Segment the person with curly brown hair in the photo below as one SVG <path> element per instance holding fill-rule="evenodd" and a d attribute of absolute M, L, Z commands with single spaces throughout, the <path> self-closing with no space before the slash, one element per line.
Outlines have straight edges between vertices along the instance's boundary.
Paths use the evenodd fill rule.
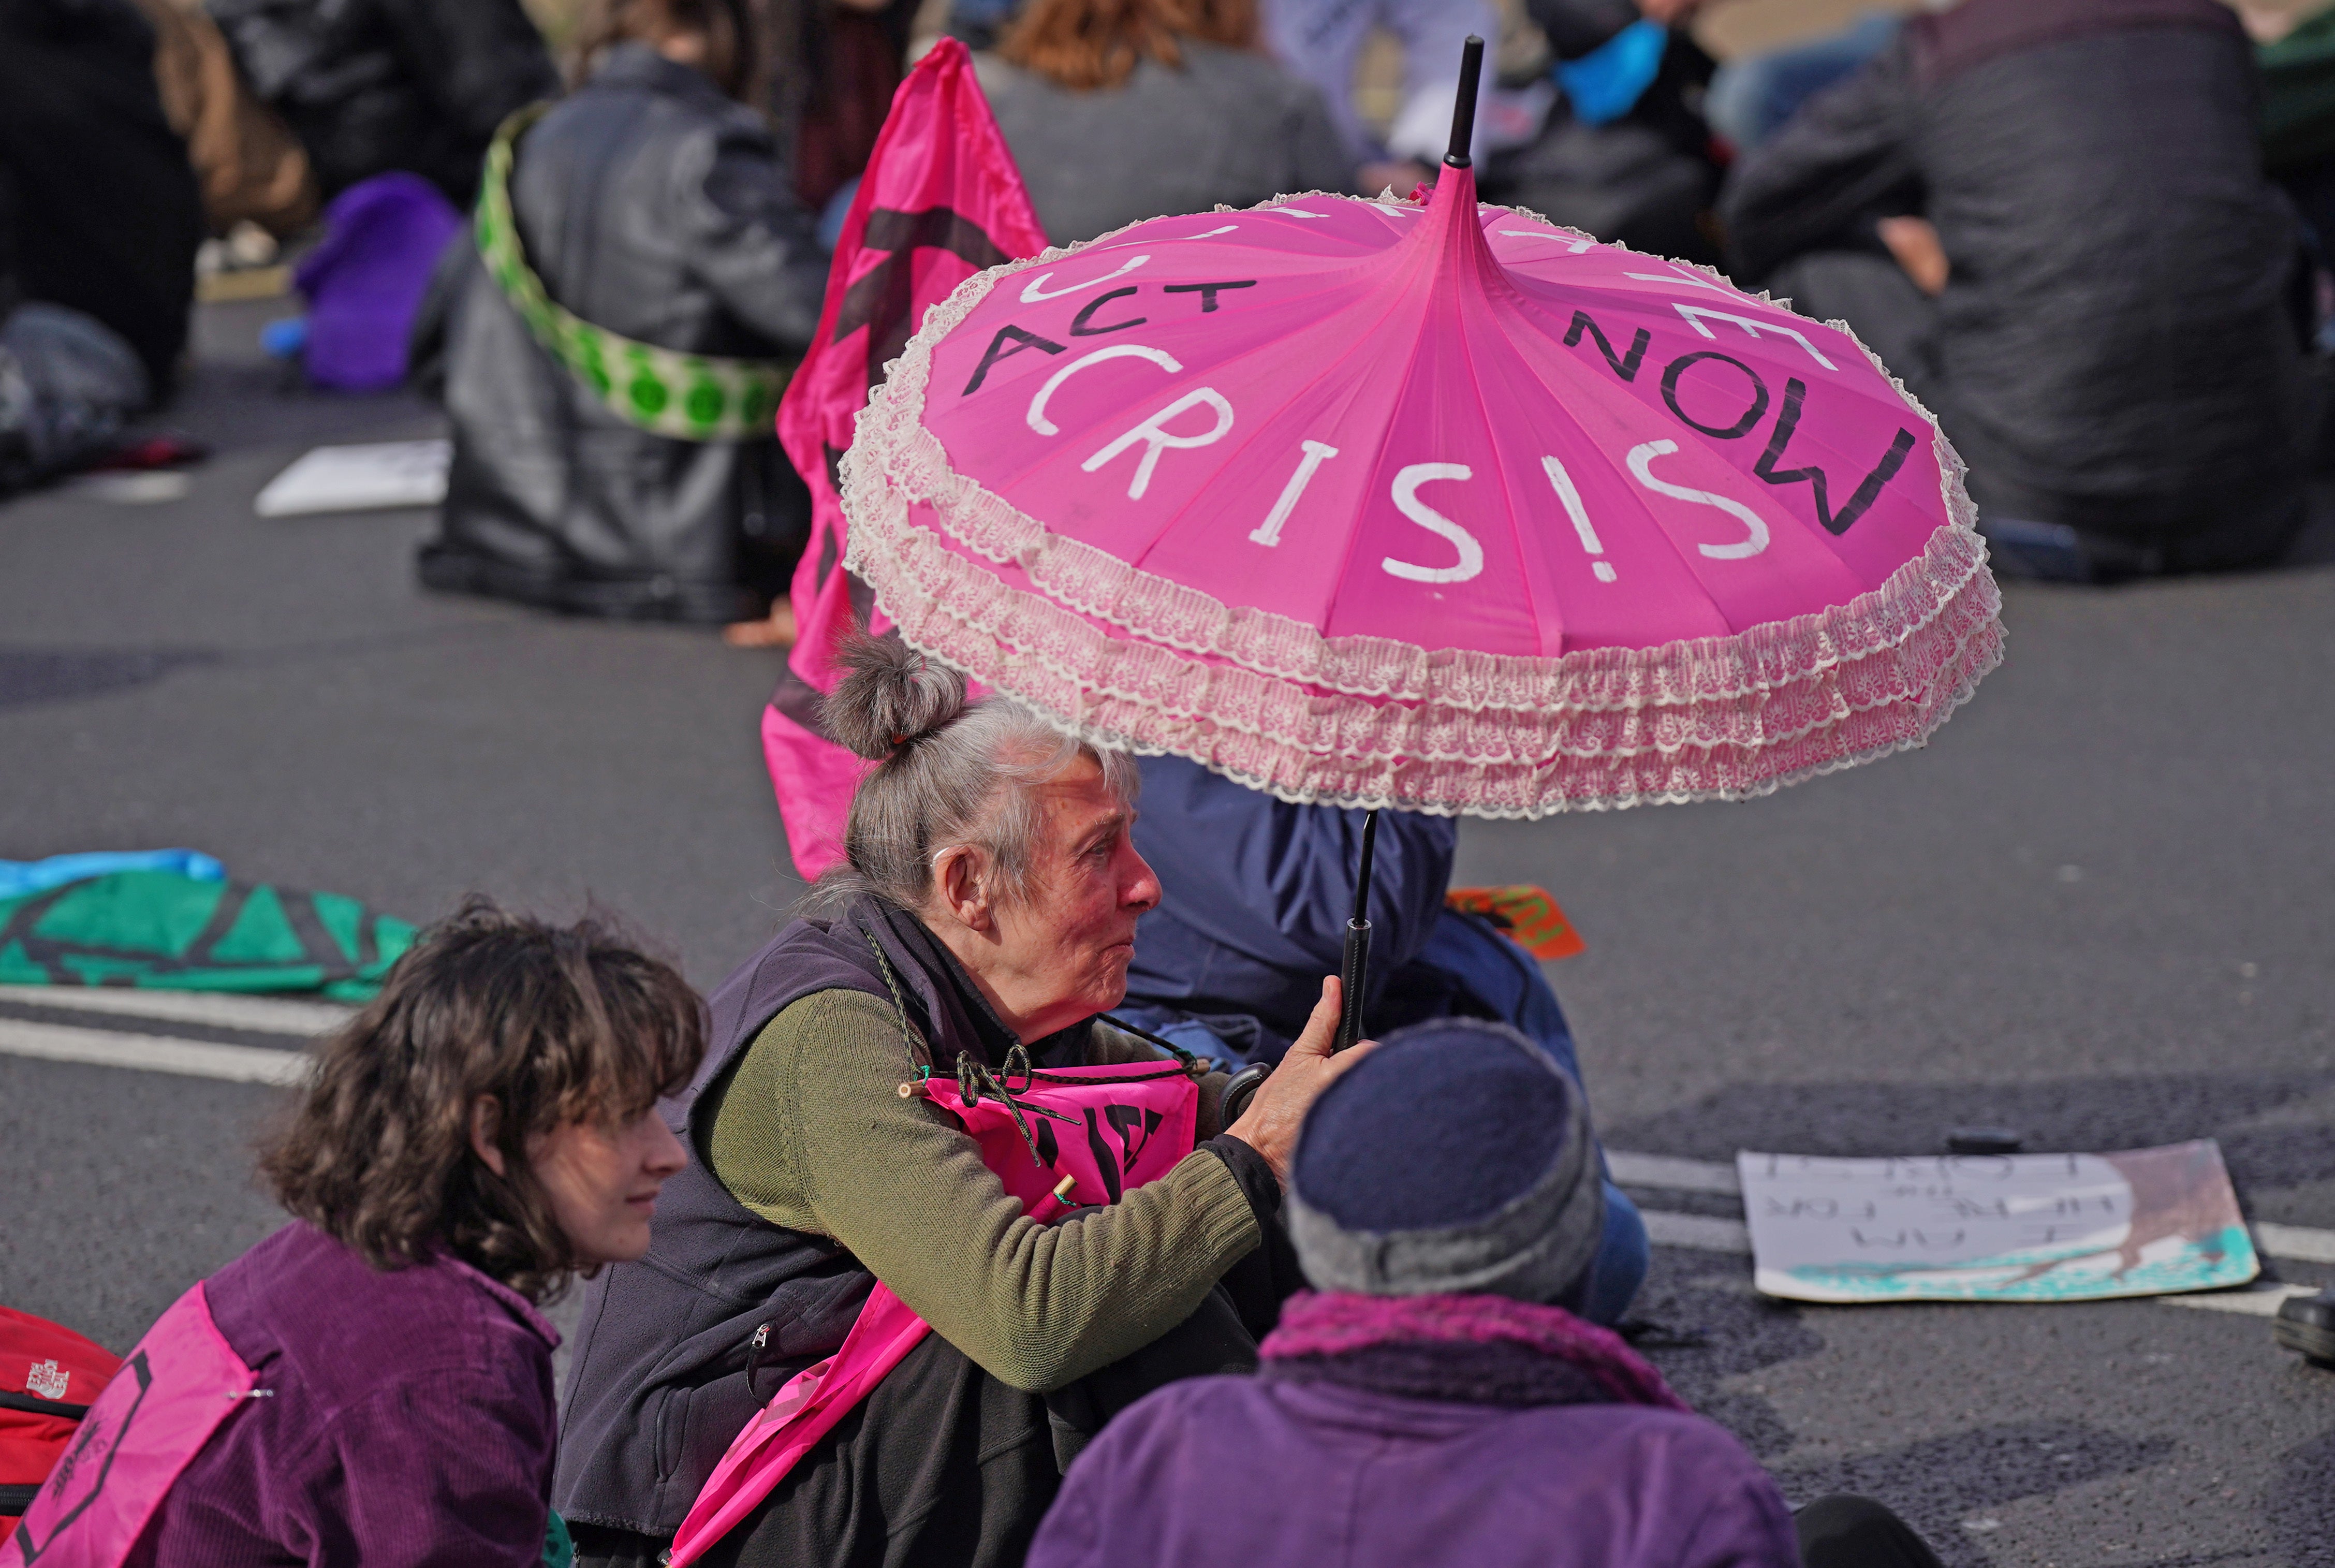
<path fill-rule="evenodd" d="M 265 1396 L 240 1400 L 170 1486 L 128 1560 L 166 1568 L 231 1563 L 529 1565 L 544 1562 L 557 1429 L 551 1356 L 558 1336 L 535 1309 L 570 1280 L 645 1252 L 658 1189 L 687 1159 L 654 1103 L 689 1080 L 704 1049 L 700 1001 L 679 974 L 593 922 L 556 927 L 475 901 L 424 935 L 392 972 L 380 995 L 322 1048 L 296 1103 L 261 1155 L 260 1174 L 295 1220 L 202 1282 L 211 1323 Z"/>

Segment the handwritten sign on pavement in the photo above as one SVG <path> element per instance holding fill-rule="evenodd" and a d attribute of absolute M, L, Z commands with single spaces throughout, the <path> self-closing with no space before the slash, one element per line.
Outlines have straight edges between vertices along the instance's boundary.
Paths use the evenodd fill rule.
<path fill-rule="evenodd" d="M 2207 1139 L 2149 1149 L 2108 1153 L 1838 1158 L 1748 1152 L 1737 1156 L 1759 1292 L 1825 1303 L 1919 1300 L 2062 1302 L 2208 1290 L 2250 1282 L 2261 1270 L 2216 1144 Z"/>

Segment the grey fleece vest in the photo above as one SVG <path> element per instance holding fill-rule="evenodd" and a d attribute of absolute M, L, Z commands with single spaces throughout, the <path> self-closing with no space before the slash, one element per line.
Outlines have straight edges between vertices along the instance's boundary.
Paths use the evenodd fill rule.
<path fill-rule="evenodd" d="M 688 1089 L 660 1109 L 690 1149 L 691 1164 L 665 1184 L 655 1208 L 650 1252 L 637 1263 L 611 1265 L 586 1286 L 567 1392 L 552 1502 L 566 1520 L 663 1536 L 673 1534 L 732 1438 L 783 1380 L 837 1350 L 873 1286 L 873 1275 L 833 1240 L 770 1224 L 738 1203 L 712 1173 L 707 1157 L 712 1118 L 706 1089 L 722 1081 L 767 1023 L 791 1002 L 823 990 L 852 990 L 892 1000 L 867 937 L 881 944 L 906 995 L 910 1021 L 924 1031 L 936 1063 L 945 1068 L 963 1050 L 986 1060 L 978 1034 L 933 952 L 917 953 L 871 904 L 861 903 L 831 921 L 796 920 L 711 995 L 709 1054 Z"/>

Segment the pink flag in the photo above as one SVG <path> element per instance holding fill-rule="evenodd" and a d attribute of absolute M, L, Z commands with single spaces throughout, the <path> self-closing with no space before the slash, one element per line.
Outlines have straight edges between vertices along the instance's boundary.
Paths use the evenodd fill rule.
<path fill-rule="evenodd" d="M 762 721 L 764 751 L 799 874 L 813 879 L 840 857 L 844 818 L 863 763 L 824 733 L 817 714 L 818 701 L 836 683 L 833 653 L 852 624 L 876 615 L 867 587 L 845 571 L 846 524 L 838 496 L 838 462 L 853 440 L 854 420 L 931 306 L 977 271 L 1041 252 L 1048 246 L 1016 167 L 979 87 L 965 48 L 945 39 L 923 57 L 899 87 L 838 239 L 818 336 L 780 403 L 776 428 L 788 455 L 808 481 L 815 504 L 811 532 L 790 590 L 799 638 Z"/>

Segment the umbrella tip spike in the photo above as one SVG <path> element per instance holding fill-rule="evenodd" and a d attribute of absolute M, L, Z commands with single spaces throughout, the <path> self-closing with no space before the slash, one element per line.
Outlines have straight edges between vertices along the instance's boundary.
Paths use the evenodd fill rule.
<path fill-rule="evenodd" d="M 1473 130 L 1485 45 L 1483 38 L 1471 34 L 1464 42 L 1460 76 L 1454 108 L 1450 143 L 1443 161 L 1448 167 L 1469 168 Z"/>

